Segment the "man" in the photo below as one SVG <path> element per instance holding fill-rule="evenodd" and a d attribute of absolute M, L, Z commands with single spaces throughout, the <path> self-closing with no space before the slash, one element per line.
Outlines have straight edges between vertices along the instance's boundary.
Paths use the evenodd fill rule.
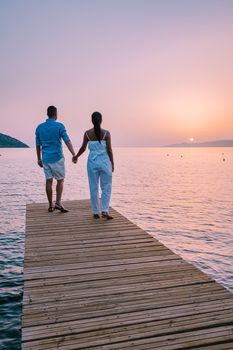
<path fill-rule="evenodd" d="M 53 212 L 55 208 L 59 210 L 64 213 L 69 211 L 62 206 L 61 201 L 62 194 L 65 175 L 65 171 L 64 158 L 62 150 L 62 144 L 61 140 L 62 138 L 71 153 L 74 157 L 75 153 L 73 147 L 65 128 L 63 124 L 56 121 L 57 119 L 57 108 L 54 106 L 49 106 L 47 109 L 47 113 L 48 119 L 43 123 L 39 125 L 36 129 L 36 145 L 38 164 L 41 167 L 43 167 L 46 179 L 46 192 L 49 204 L 48 212 Z M 52 188 L 53 178 L 57 179 L 56 194 L 56 200 L 55 207 L 53 206 L 52 195 Z M 41 156 L 41 150 L 42 152 L 42 159 Z"/>

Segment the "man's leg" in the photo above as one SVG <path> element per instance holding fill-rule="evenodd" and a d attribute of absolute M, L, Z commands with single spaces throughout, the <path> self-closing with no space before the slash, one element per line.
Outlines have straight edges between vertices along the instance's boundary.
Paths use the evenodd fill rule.
<path fill-rule="evenodd" d="M 49 207 L 53 207 L 52 194 L 52 188 L 53 178 L 49 179 L 46 179 L 46 192 L 49 204 Z"/>
<path fill-rule="evenodd" d="M 69 210 L 66 209 L 62 206 L 61 201 L 62 194 L 63 190 L 64 179 L 60 179 L 62 180 L 57 180 L 56 193 L 56 200 L 55 209 L 57 209 L 61 211 L 63 213 L 65 213 L 69 211 Z"/>
<path fill-rule="evenodd" d="M 62 180 L 57 180 L 56 193 L 56 205 L 57 203 L 60 207 L 61 205 L 61 201 L 63 189 L 64 181 L 64 179 L 60 179 Z"/>

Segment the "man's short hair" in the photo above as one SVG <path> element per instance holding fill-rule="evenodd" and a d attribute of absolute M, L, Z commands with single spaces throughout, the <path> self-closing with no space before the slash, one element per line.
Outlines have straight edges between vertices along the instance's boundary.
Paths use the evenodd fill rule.
<path fill-rule="evenodd" d="M 50 119 L 50 117 L 54 117 L 55 116 L 57 112 L 57 108 L 54 106 L 49 106 L 47 109 L 47 115 Z"/>

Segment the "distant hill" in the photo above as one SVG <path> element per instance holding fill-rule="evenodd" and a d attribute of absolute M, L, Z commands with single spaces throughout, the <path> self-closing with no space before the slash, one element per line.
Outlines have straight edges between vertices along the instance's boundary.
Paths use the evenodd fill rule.
<path fill-rule="evenodd" d="M 165 147 L 233 147 L 233 140 L 220 140 L 218 141 L 211 141 L 199 143 L 189 143 L 183 142 L 185 143 L 173 144 L 163 146 Z"/>
<path fill-rule="evenodd" d="M 29 148 L 29 146 L 22 142 L 16 139 L 4 134 L 0 133 L 0 148 Z"/>

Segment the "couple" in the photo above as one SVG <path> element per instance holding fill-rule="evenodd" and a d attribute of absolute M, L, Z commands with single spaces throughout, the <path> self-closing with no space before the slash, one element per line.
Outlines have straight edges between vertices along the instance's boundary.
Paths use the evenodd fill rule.
<path fill-rule="evenodd" d="M 76 155 L 69 137 L 63 124 L 56 121 L 57 119 L 57 108 L 53 106 L 49 106 L 47 110 L 47 120 L 36 128 L 36 145 L 38 165 L 44 169 L 46 181 L 46 192 L 49 204 L 48 212 L 52 212 L 56 209 L 64 213 L 69 211 L 62 206 L 61 200 L 65 175 L 65 167 L 61 141 L 62 138 L 73 157 L 72 160 L 76 165 L 79 157 L 83 154 L 88 144 L 89 152 L 87 167 L 89 183 L 92 212 L 95 219 L 100 218 L 100 212 L 105 219 L 114 219 L 109 214 L 109 206 L 111 193 L 112 179 L 112 173 L 114 169 L 113 154 L 111 146 L 111 139 L 110 132 L 101 128 L 102 116 L 99 112 L 94 112 L 91 117 L 94 128 L 90 129 L 84 133 L 83 144 Z M 54 207 L 52 199 L 52 185 L 54 177 L 57 181 L 56 192 L 56 202 Z M 99 200 L 99 180 L 102 192 L 101 197 L 101 207 Z"/>

